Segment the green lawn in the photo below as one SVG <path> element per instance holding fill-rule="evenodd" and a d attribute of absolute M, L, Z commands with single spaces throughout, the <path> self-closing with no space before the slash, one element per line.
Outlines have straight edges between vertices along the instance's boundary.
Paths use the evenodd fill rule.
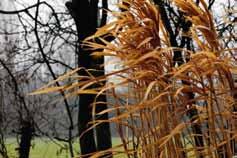
<path fill-rule="evenodd" d="M 68 149 L 66 143 L 58 142 L 59 141 L 53 142 L 48 139 L 44 138 L 40 139 L 41 138 L 37 138 L 33 140 L 30 154 L 30 158 L 70 158 Z M 7 148 L 9 153 L 9 157 L 12 158 L 16 158 L 17 152 L 15 149 L 17 148 L 17 144 L 15 139 L 9 138 L 7 141 Z M 113 138 L 113 146 L 120 144 L 120 138 Z M 74 148 L 75 154 L 77 154 L 78 153 L 79 145 L 76 141 L 73 146 Z M 119 156 L 115 158 L 121 158 L 124 156 Z"/>
<path fill-rule="evenodd" d="M 30 154 L 30 158 L 70 158 L 68 148 L 66 143 L 64 143 L 57 141 L 53 142 L 46 138 L 37 138 L 33 140 Z M 15 150 L 17 147 L 16 139 L 10 138 L 8 139 L 7 140 L 7 145 L 8 153 L 10 158 L 17 158 L 17 151 Z M 76 155 L 79 155 L 79 144 L 80 143 L 76 142 L 73 144 L 75 156 Z M 116 137 L 113 137 L 112 142 L 113 142 L 113 146 L 117 146 L 117 145 L 121 144 L 121 142 L 120 138 Z M 195 153 L 191 150 L 192 151 L 188 152 L 188 157 L 191 158 L 196 158 L 195 156 L 191 156 Z M 114 156 L 114 158 L 125 158 L 127 157 L 123 154 L 119 154 L 121 155 Z M 189 144 L 185 144 L 187 145 L 187 148 L 191 148 L 193 147 Z M 118 148 L 117 150 L 122 150 L 122 148 Z"/>

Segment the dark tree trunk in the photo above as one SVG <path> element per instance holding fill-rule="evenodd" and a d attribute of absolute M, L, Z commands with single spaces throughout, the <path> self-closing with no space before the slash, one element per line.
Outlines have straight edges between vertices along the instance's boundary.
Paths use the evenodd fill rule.
<path fill-rule="evenodd" d="M 91 27 L 89 17 L 90 17 L 89 12 L 89 1 L 87 0 L 79 1 L 81 0 L 72 0 L 72 2 L 67 2 L 66 5 L 69 11 L 75 22 L 77 28 L 78 40 L 79 45 L 76 54 L 77 52 L 78 58 L 78 66 L 81 67 L 89 68 L 90 67 L 91 57 L 90 57 L 88 52 L 81 46 L 81 42 L 88 36 L 89 36 L 91 31 Z M 84 132 L 90 127 L 88 123 L 93 120 L 92 119 L 92 109 L 91 104 L 93 101 L 93 97 L 90 95 L 80 95 L 79 102 L 78 124 L 78 131 L 80 136 L 80 150 L 82 155 L 90 154 L 91 153 L 96 152 L 96 145 L 93 130 L 90 130 L 85 133 Z M 81 71 L 80 70 L 79 75 L 87 75 L 85 71 Z"/>
<path fill-rule="evenodd" d="M 97 146 L 97 150 L 100 151 L 108 149 L 112 147 L 111 134 L 110 128 L 110 124 L 107 122 L 105 123 L 103 123 L 97 126 L 96 129 Z M 100 112 L 107 109 L 107 106 L 103 104 L 98 104 L 95 111 Z M 101 115 L 96 119 L 101 120 L 108 120 L 108 114 L 107 113 L 105 114 Z M 100 96 L 99 96 L 97 100 L 101 102 L 106 102 L 106 96 L 104 95 Z M 111 153 L 107 154 L 106 155 L 107 158 L 112 157 Z"/>
<path fill-rule="evenodd" d="M 82 41 L 87 37 L 94 34 L 98 26 L 98 0 L 94 0 L 90 1 L 86 0 L 72 0 L 72 2 L 67 2 L 66 5 L 76 24 L 78 36 L 78 43 L 79 43 L 77 55 L 78 55 L 78 66 L 83 67 L 87 69 L 97 69 L 101 70 L 92 74 L 96 77 L 104 75 L 104 69 L 99 68 L 98 64 L 99 65 L 103 64 L 104 62 L 103 58 L 94 59 L 90 57 L 91 51 L 81 45 Z M 105 150 L 111 147 L 111 136 L 109 123 L 103 123 L 99 125 L 96 129 L 96 137 L 97 141 L 95 140 L 95 136 L 93 130 L 88 130 L 90 131 L 84 132 L 90 127 L 89 122 L 92 121 L 92 105 L 95 100 L 95 95 L 88 94 L 84 94 L 79 96 L 79 108 L 78 121 L 78 125 L 79 135 L 84 134 L 80 138 L 80 146 L 82 155 L 92 153 L 96 151 Z M 98 105 L 95 112 L 100 112 L 103 110 L 107 109 L 107 104 Z M 99 102 L 106 102 L 106 96 L 99 96 L 96 101 Z M 99 116 L 98 120 L 99 119 L 108 120 L 108 114 L 103 115 Z M 105 23 L 106 19 L 105 13 L 103 12 L 101 23 Z M 88 74 L 83 70 L 79 72 L 79 75 L 87 76 Z M 104 0 L 102 5 L 106 5 L 105 0 Z M 96 146 L 95 142 L 97 142 L 97 146 Z"/>
<path fill-rule="evenodd" d="M 19 158 L 29 158 L 30 149 L 31 145 L 31 141 L 33 136 L 34 129 L 33 125 L 30 120 L 26 120 L 28 121 L 22 121 L 21 136 L 19 150 Z"/>
<path fill-rule="evenodd" d="M 108 122 L 104 122 L 96 127 L 97 148 L 98 151 L 100 151 L 108 149 L 112 147 L 111 133 L 110 129 L 110 125 Z M 102 8 L 103 8 L 102 12 L 102 16 L 100 20 L 100 27 L 105 25 L 106 24 L 107 16 L 108 4 L 108 0 L 102 0 Z M 102 95 L 97 98 L 97 100 L 103 104 L 98 104 L 96 108 L 96 112 L 98 113 L 102 111 L 107 109 L 107 106 L 108 105 L 102 103 L 105 103 L 107 102 L 106 95 Z M 100 67 L 103 63 L 104 65 L 104 57 L 103 57 L 95 59 L 97 60 L 97 64 L 96 66 L 99 71 L 97 72 L 96 76 L 101 76 L 105 74 L 104 70 L 105 69 Z M 109 117 L 107 112 L 104 114 L 99 116 L 95 119 L 102 120 L 108 120 Z M 112 153 L 107 153 L 105 156 L 108 158 L 113 158 Z M 107 37 L 108 39 L 106 40 L 114 40 L 109 37 Z M 98 23 L 97 25 L 99 26 Z M 95 18 L 94 20 L 96 20 Z"/>
<path fill-rule="evenodd" d="M 88 123 L 91 121 L 92 121 L 92 109 L 90 105 L 93 98 L 91 95 L 80 95 L 79 109 L 78 122 L 78 129 L 80 137 L 80 147 L 81 153 L 82 155 L 89 154 L 95 152 L 96 152 L 96 145 L 94 137 L 94 133 L 93 130 L 90 130 L 85 133 L 82 132 L 84 132 L 90 127 Z"/>

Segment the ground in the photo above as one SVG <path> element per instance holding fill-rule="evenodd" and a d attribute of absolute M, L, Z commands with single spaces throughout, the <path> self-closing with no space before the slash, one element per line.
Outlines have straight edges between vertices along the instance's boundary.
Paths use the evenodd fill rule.
<path fill-rule="evenodd" d="M 68 149 L 67 148 L 67 144 L 65 143 L 59 142 L 57 141 L 53 142 L 50 140 L 46 138 L 35 138 L 32 144 L 32 148 L 30 154 L 30 158 L 70 158 Z M 17 153 L 16 149 L 17 145 L 16 140 L 14 139 L 9 138 L 7 141 L 7 146 L 9 153 L 9 157 L 12 158 L 17 158 Z M 120 144 L 120 138 L 113 137 L 113 146 Z M 75 155 L 77 152 L 78 154 L 79 145 L 76 141 L 74 144 Z M 121 156 L 117 156 L 114 158 L 122 158 Z"/>

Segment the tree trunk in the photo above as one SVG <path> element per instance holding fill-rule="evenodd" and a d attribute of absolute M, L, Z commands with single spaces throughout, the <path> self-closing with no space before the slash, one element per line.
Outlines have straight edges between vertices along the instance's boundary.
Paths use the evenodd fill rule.
<path fill-rule="evenodd" d="M 81 153 L 82 155 L 89 154 L 95 152 L 96 152 L 96 146 L 94 137 L 94 133 L 93 129 L 90 130 L 85 133 L 82 132 L 84 132 L 90 127 L 89 122 L 92 121 L 92 107 L 88 105 L 90 105 L 93 99 L 94 98 L 90 95 L 80 95 L 79 107 L 78 122 L 78 129 L 80 137 L 80 147 Z"/>
<path fill-rule="evenodd" d="M 29 158 L 30 149 L 31 145 L 31 141 L 33 136 L 34 128 L 30 120 L 25 120 L 27 121 L 22 121 L 21 136 L 19 150 L 19 158 Z"/>
<path fill-rule="evenodd" d="M 112 147 L 111 134 L 110 128 L 110 124 L 107 122 L 105 123 L 103 123 L 97 126 L 96 129 L 97 146 L 97 150 L 100 151 L 108 149 Z M 96 108 L 97 113 L 107 109 L 107 106 L 104 104 L 98 104 Z M 108 120 L 108 113 L 104 113 L 106 114 L 100 115 L 98 116 L 97 120 Z M 106 102 L 106 96 L 104 95 L 98 97 L 97 101 L 102 102 Z M 112 157 L 112 155 L 113 154 L 109 153 L 105 155 L 103 155 L 107 158 Z"/>
<path fill-rule="evenodd" d="M 76 24 L 77 29 L 78 37 L 79 48 L 77 53 L 78 57 L 78 66 L 83 67 L 87 69 L 98 69 L 99 65 L 103 64 L 104 62 L 103 58 L 93 59 L 90 55 L 92 52 L 85 47 L 84 48 L 81 44 L 85 38 L 89 36 L 94 34 L 98 25 L 98 0 L 89 1 L 87 0 L 79 1 L 81 0 L 72 0 L 72 2 L 67 2 L 66 5 Z M 92 105 L 95 100 L 95 95 L 89 94 L 84 94 L 79 96 L 79 108 L 78 121 L 78 125 L 79 135 L 84 134 L 80 138 L 80 142 L 81 154 L 83 155 L 95 152 L 96 151 L 107 150 L 105 149 L 111 148 L 111 136 L 109 123 L 103 123 L 99 125 L 96 129 L 96 137 L 97 141 L 95 142 L 95 137 L 93 129 L 86 132 L 85 131 L 92 126 L 88 124 L 92 119 Z M 107 105 L 103 104 L 96 107 L 96 112 L 100 112 L 103 110 L 107 109 Z M 93 75 L 97 77 L 104 74 L 104 69 L 99 68 L 100 72 L 95 72 Z M 99 96 L 96 101 L 99 102 L 106 102 L 106 96 Z M 103 114 L 98 119 L 108 120 L 108 114 Z M 85 76 L 89 75 L 83 70 L 79 72 L 79 75 Z M 105 22 L 105 17 L 104 13 L 101 21 Z M 106 4 L 104 0 L 102 4 Z M 96 146 L 96 142 L 97 142 L 97 148 Z"/>

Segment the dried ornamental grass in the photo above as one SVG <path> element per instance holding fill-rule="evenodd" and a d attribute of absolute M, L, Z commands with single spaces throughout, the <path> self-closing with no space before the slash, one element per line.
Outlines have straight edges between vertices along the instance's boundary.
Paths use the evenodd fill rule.
<path fill-rule="evenodd" d="M 159 158 L 209 157 L 218 158 L 223 153 L 228 157 L 233 157 L 233 145 L 237 137 L 236 114 L 236 88 L 234 84 L 233 73 L 237 73 L 236 59 L 232 56 L 234 49 L 227 50 L 223 50 L 221 44 L 218 39 L 212 17 L 204 1 L 200 0 L 201 3 L 199 7 L 191 0 L 174 0 L 174 4 L 186 14 L 186 18 L 192 22 L 191 33 L 192 40 L 197 44 L 196 52 L 185 50 L 180 50 L 190 55 L 190 60 L 178 67 L 175 67 L 173 61 L 173 52 L 180 49 L 170 47 L 169 40 L 169 35 L 162 22 L 160 16 L 159 11 L 152 1 L 148 0 L 126 0 L 127 5 L 120 4 L 120 8 L 127 9 L 123 12 L 111 12 L 117 19 L 103 27 L 98 29 L 94 36 L 88 38 L 85 44 L 95 50 L 94 57 L 104 55 L 117 57 L 122 61 L 123 69 L 95 78 L 91 75 L 90 77 L 78 76 L 75 74 L 79 69 L 60 77 L 58 80 L 69 78 L 76 79 L 74 84 L 56 88 L 48 85 L 35 93 L 36 94 L 61 90 L 67 92 L 69 96 L 81 94 L 88 94 L 107 95 L 115 100 L 113 103 L 107 103 L 110 108 L 98 114 L 94 113 L 94 115 L 99 115 L 105 113 L 112 113 L 115 115 L 108 120 L 97 120 L 93 122 L 95 126 L 105 121 L 117 124 L 117 130 L 123 144 L 114 147 L 108 150 L 95 153 L 90 157 L 98 157 L 112 151 L 114 155 L 124 154 L 122 157 Z M 108 83 L 104 87 L 89 89 L 95 83 L 106 81 L 110 75 L 116 75 L 121 77 L 120 83 Z M 198 136 L 203 140 L 204 146 L 197 146 L 194 140 L 197 135 L 192 132 L 191 128 L 198 124 L 201 129 L 203 134 Z M 197 109 L 198 112 L 195 118 L 188 117 L 187 111 L 193 108 Z M 129 90 L 117 93 L 116 88 L 120 86 L 127 86 Z M 105 40 L 107 35 L 115 37 L 114 43 Z M 101 44 L 92 41 L 94 38 L 101 39 Z M 188 96 L 190 93 L 194 95 L 191 100 Z M 95 100 L 94 106 L 98 105 Z M 89 72 L 94 70 L 86 70 Z"/>

